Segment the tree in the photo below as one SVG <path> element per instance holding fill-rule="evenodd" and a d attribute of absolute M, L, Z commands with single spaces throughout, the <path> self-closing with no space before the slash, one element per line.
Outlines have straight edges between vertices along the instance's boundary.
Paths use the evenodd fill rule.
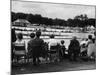
<path fill-rule="evenodd" d="M 12 22 L 16 20 L 17 18 L 16 17 L 16 13 L 12 12 L 11 13 L 11 20 Z"/>
<path fill-rule="evenodd" d="M 39 14 L 30 14 L 32 13 L 28 14 L 24 13 L 19 13 L 11 12 L 11 20 L 12 22 L 18 19 L 25 19 L 29 21 L 30 23 L 35 24 L 33 23 L 41 25 L 40 24 L 50 25 L 50 26 L 54 25 L 57 26 L 55 25 L 59 26 L 57 25 L 62 26 L 76 27 L 85 27 L 89 25 L 91 25 L 95 26 L 96 24 L 96 19 L 92 18 L 88 18 L 86 14 L 82 14 L 78 15 L 75 16 L 74 19 L 69 18 L 68 20 L 61 19 L 57 18 L 53 19 L 52 18 L 44 17 Z"/>
<path fill-rule="evenodd" d="M 34 23 L 34 16 L 32 14 L 28 14 L 26 18 L 26 21 L 27 19 L 30 23 Z"/>

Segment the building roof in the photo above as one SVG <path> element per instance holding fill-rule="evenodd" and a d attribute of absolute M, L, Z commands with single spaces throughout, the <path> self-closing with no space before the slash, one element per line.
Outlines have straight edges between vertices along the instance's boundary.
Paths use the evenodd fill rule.
<path fill-rule="evenodd" d="M 16 22 L 27 23 L 31 23 L 27 20 L 23 19 L 18 19 L 13 22 Z"/>

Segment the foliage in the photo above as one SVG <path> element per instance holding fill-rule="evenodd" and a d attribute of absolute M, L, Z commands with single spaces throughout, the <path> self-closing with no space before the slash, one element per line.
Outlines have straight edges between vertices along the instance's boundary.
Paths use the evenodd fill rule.
<path fill-rule="evenodd" d="M 11 21 L 13 22 L 18 19 L 25 19 L 29 21 L 29 22 L 33 24 L 37 24 L 41 25 L 39 24 L 43 25 L 56 26 L 63 26 L 76 27 L 84 27 L 93 25 L 95 28 L 96 23 L 96 19 L 92 18 L 88 18 L 86 14 L 84 16 L 83 14 L 75 16 L 74 19 L 69 18 L 69 19 L 66 20 L 57 18 L 54 19 L 46 17 L 42 17 L 42 16 L 38 14 L 33 14 L 35 15 L 31 14 L 19 13 L 11 12 Z"/>

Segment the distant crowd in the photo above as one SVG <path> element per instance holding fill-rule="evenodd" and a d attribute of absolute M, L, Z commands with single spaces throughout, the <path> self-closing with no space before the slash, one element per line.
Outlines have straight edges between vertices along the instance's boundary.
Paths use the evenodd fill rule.
<path fill-rule="evenodd" d="M 41 31 L 37 31 L 36 33 L 31 33 L 30 35 L 30 39 L 27 44 L 27 45 L 26 47 L 26 43 L 24 39 L 23 38 L 23 34 L 21 33 L 16 34 L 14 29 L 12 29 L 11 34 L 12 37 L 11 38 L 12 42 L 11 40 L 11 52 L 12 62 L 15 59 L 17 63 L 20 59 L 24 59 L 26 63 L 30 62 L 30 59 L 32 59 L 32 64 L 36 65 L 41 63 L 41 59 L 45 59 L 45 61 L 49 62 L 47 63 L 58 62 L 62 61 L 66 58 L 67 58 L 71 61 L 78 61 L 79 58 L 83 58 L 88 60 L 91 59 L 95 60 L 96 58 L 96 39 L 91 37 L 93 36 L 89 34 L 87 39 L 82 39 L 81 43 L 77 40 L 77 36 L 73 36 L 68 47 L 68 48 L 67 50 L 65 44 L 64 46 L 65 41 L 63 40 L 60 41 L 62 42 L 57 42 L 59 41 L 55 40 L 55 36 L 52 34 L 51 36 L 50 34 L 50 39 L 46 42 L 44 42 L 44 40 L 40 38 L 41 34 Z M 93 34 L 96 36 L 96 33 Z"/>

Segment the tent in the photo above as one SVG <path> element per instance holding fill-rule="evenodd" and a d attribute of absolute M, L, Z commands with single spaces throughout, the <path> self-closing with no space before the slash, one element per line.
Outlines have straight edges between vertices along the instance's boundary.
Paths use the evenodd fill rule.
<path fill-rule="evenodd" d="M 13 25 L 18 26 L 26 26 L 31 24 L 28 20 L 22 19 L 18 19 L 14 21 L 13 24 Z"/>

